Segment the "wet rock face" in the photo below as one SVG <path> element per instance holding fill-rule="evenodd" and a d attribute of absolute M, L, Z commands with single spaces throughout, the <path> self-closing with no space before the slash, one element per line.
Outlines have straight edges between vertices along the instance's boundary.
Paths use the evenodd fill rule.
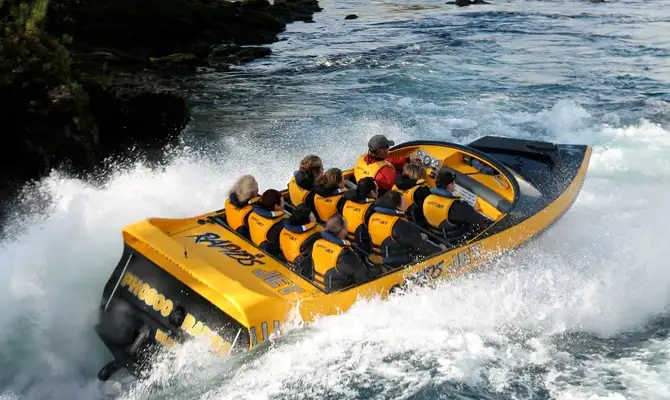
<path fill-rule="evenodd" d="M 17 183 L 44 175 L 51 169 L 67 164 L 77 171 L 94 167 L 107 156 L 124 150 L 129 144 L 146 143 L 162 146 L 178 135 L 189 121 L 189 111 L 185 95 L 178 91 L 177 77 L 195 72 L 197 66 L 210 65 L 225 71 L 230 64 L 239 64 L 272 54 L 270 48 L 254 46 L 274 42 L 290 21 L 311 22 L 313 13 L 321 10 L 317 0 L 276 0 L 274 6 L 265 0 L 234 2 L 219 0 L 36 0 L 23 3 L 25 11 L 20 11 L 21 0 L 12 0 L 0 3 L 0 88 L 0 118 L 4 142 L 0 149 L 0 197 L 11 182 Z M 48 1 L 45 15 L 37 5 Z"/>

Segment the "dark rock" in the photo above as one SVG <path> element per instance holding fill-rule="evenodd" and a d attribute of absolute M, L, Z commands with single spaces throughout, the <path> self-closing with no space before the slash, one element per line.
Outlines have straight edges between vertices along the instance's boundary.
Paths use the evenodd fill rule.
<path fill-rule="evenodd" d="M 210 62 L 214 64 L 224 63 L 237 64 L 237 65 L 268 56 L 272 53 L 271 49 L 267 47 L 256 47 L 252 46 L 242 47 L 235 45 L 219 45 L 214 48 L 210 57 Z"/>
<path fill-rule="evenodd" d="M 7 188 L 6 182 L 19 182 L 42 176 L 53 168 L 68 165 L 77 171 L 95 167 L 107 156 L 122 152 L 128 144 L 148 143 L 159 146 L 169 142 L 183 130 L 190 117 L 185 95 L 174 88 L 179 86 L 179 73 L 190 73 L 213 62 L 217 70 L 228 70 L 230 66 L 270 55 L 272 51 L 266 47 L 248 47 L 274 42 L 288 23 L 295 21 L 312 22 L 312 14 L 321 10 L 317 0 L 276 0 L 273 6 L 266 0 L 250 0 L 239 2 L 214 0 L 50 0 L 46 14 L 38 12 L 37 2 L 13 0 L 0 3 L 0 106 L 0 115 L 4 142 L 0 149 L 0 191 Z M 12 11 L 13 5 L 21 5 L 23 12 Z"/>
<path fill-rule="evenodd" d="M 351 20 L 358 19 L 358 16 L 355 14 L 350 14 L 344 17 L 345 20 Z"/>

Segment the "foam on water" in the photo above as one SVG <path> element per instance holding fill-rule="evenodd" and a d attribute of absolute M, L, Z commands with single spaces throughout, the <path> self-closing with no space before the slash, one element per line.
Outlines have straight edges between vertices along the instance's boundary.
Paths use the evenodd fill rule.
<path fill-rule="evenodd" d="M 368 395 L 397 399 L 452 385 L 462 385 L 501 394 L 542 383 L 556 398 L 610 398 L 623 394 L 627 398 L 656 398 L 670 395 L 665 377 L 670 366 L 668 340 L 649 341 L 624 358 L 593 356 L 584 361 L 557 343 L 558 338 L 577 332 L 608 338 L 641 327 L 652 318 L 667 312 L 670 304 L 670 275 L 663 246 L 658 246 L 670 223 L 667 210 L 670 146 L 669 131 L 644 119 L 635 125 L 619 126 L 593 120 L 587 111 L 573 103 L 558 103 L 553 109 L 522 117 L 550 129 L 560 120 L 561 129 L 548 130 L 547 139 L 595 144 L 589 175 L 580 197 L 563 219 L 536 241 L 488 266 L 481 273 L 444 283 L 435 289 L 421 288 L 387 301 L 364 299 L 343 315 L 323 318 L 307 328 L 299 325 L 271 347 L 230 365 L 210 360 L 187 347 L 159 369 L 151 382 L 174 384 L 161 392 L 160 397 L 200 396 L 207 399 L 283 397 L 298 398 Z M 21 234 L 1 244 L 0 255 L 3 271 L 0 278 L 2 312 L 0 316 L 0 383 L 7 398 L 93 398 L 101 395 L 94 375 L 110 357 L 93 332 L 100 293 L 121 252 L 120 230 L 124 225 L 149 216 L 181 217 L 193 215 L 221 207 L 229 185 L 241 172 L 257 174 L 262 187 L 283 187 L 305 147 L 323 155 L 328 165 L 348 165 L 358 152 L 354 144 L 382 131 L 402 141 L 419 137 L 416 132 L 403 133 L 398 125 L 365 119 L 343 127 L 322 127 L 313 140 L 298 144 L 288 139 L 269 151 L 261 137 L 249 135 L 224 139 L 216 146 L 225 157 L 203 156 L 183 150 L 162 168 L 154 169 L 138 164 L 116 170 L 105 184 L 94 185 L 55 174 L 41 181 L 35 189 L 46 202 L 47 216 L 35 212 L 21 221 Z M 603 376 L 616 376 L 621 386 L 608 386 Z M 260 152 L 273 164 L 253 162 Z M 149 393 L 144 385 L 135 395 Z"/>

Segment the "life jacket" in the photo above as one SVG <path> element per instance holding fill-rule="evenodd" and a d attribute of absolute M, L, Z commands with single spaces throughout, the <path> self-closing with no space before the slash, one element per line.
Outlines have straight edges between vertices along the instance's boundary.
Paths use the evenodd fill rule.
<path fill-rule="evenodd" d="M 337 270 L 337 263 L 341 253 L 351 246 L 350 242 L 346 240 L 338 238 L 326 231 L 321 233 L 322 238 L 318 239 L 314 244 L 311 256 L 312 257 L 314 274 L 313 279 L 315 283 L 326 291 L 330 291 L 332 285 L 332 281 L 341 281 L 349 279 Z M 352 283 L 356 281 L 351 277 L 350 279 Z"/>
<path fill-rule="evenodd" d="M 303 172 L 299 171 L 295 171 L 288 184 L 289 199 L 292 205 L 296 207 L 305 202 L 306 199 L 311 190 L 306 189 L 301 186 L 301 183 L 305 181 L 307 178 Z"/>
<path fill-rule="evenodd" d="M 407 208 L 414 204 L 414 194 L 420 187 L 425 186 L 425 179 L 417 179 L 415 185 L 405 190 L 398 188 L 397 184 L 393 186 L 392 190 L 397 191 L 403 195 Z"/>
<path fill-rule="evenodd" d="M 337 213 L 337 204 L 344 194 L 346 189 L 337 188 L 332 190 L 329 195 L 325 195 L 324 190 L 320 190 L 322 194 L 318 193 L 320 192 L 318 187 L 314 196 L 314 209 L 317 219 L 322 221 L 326 221 L 335 214 Z"/>
<path fill-rule="evenodd" d="M 268 240 L 268 235 L 273 226 L 283 221 L 286 217 L 285 211 L 269 211 L 255 205 L 253 211 L 249 217 L 249 222 L 250 238 L 255 245 L 264 250 L 267 250 Z"/>
<path fill-rule="evenodd" d="M 360 156 L 354 168 L 354 177 L 357 182 L 366 177 L 371 177 L 374 179 L 379 171 L 386 166 L 391 166 L 393 169 L 393 164 L 392 164 L 385 160 L 376 160 L 370 163 L 366 161 L 367 154 Z"/>
<path fill-rule="evenodd" d="M 392 235 L 393 228 L 398 221 L 407 221 L 405 214 L 401 211 L 385 208 L 377 207 L 374 214 L 370 217 L 368 228 L 371 240 L 372 253 L 367 257 L 371 262 L 378 265 L 384 263 L 390 263 L 395 264 L 409 261 L 409 251 L 395 240 Z"/>
<path fill-rule="evenodd" d="M 442 188 L 431 188 L 431 194 L 425 200 L 423 206 L 423 212 L 428 225 L 435 230 L 449 229 L 454 226 L 452 225 L 448 218 L 450 208 L 454 202 L 461 198 Z"/>
<path fill-rule="evenodd" d="M 368 228 L 365 219 L 366 214 L 376 199 L 370 198 L 366 198 L 361 200 L 347 200 L 343 206 L 342 215 L 347 223 L 348 231 L 347 239 L 351 241 L 355 241 L 359 239 L 358 231 L 362 228 Z"/>
<path fill-rule="evenodd" d="M 226 199 L 224 207 L 226 220 L 229 226 L 235 231 L 240 232 L 242 228 L 247 226 L 247 218 L 253 209 L 253 205 L 261 198 L 259 196 L 252 198 L 248 202 L 241 204 L 234 193 L 230 193 L 232 194 Z"/>
<path fill-rule="evenodd" d="M 279 243 L 283 254 L 286 260 L 290 263 L 294 263 L 296 260 L 305 250 L 303 246 L 309 238 L 323 230 L 323 228 L 315 222 L 312 222 L 305 225 L 292 225 L 287 221 L 280 235 Z"/>

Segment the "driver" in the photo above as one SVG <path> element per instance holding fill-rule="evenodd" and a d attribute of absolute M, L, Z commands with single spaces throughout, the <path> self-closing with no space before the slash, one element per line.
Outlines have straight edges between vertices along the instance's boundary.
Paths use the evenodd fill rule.
<path fill-rule="evenodd" d="M 377 184 L 380 194 L 392 189 L 395 183 L 396 177 L 396 169 L 402 169 L 404 165 L 413 162 L 418 162 L 420 159 L 418 155 L 389 157 L 389 148 L 396 143 L 388 139 L 383 135 L 375 135 L 368 141 L 368 153 L 360 157 L 354 168 L 354 177 L 357 182 L 366 177 L 373 177 Z"/>

